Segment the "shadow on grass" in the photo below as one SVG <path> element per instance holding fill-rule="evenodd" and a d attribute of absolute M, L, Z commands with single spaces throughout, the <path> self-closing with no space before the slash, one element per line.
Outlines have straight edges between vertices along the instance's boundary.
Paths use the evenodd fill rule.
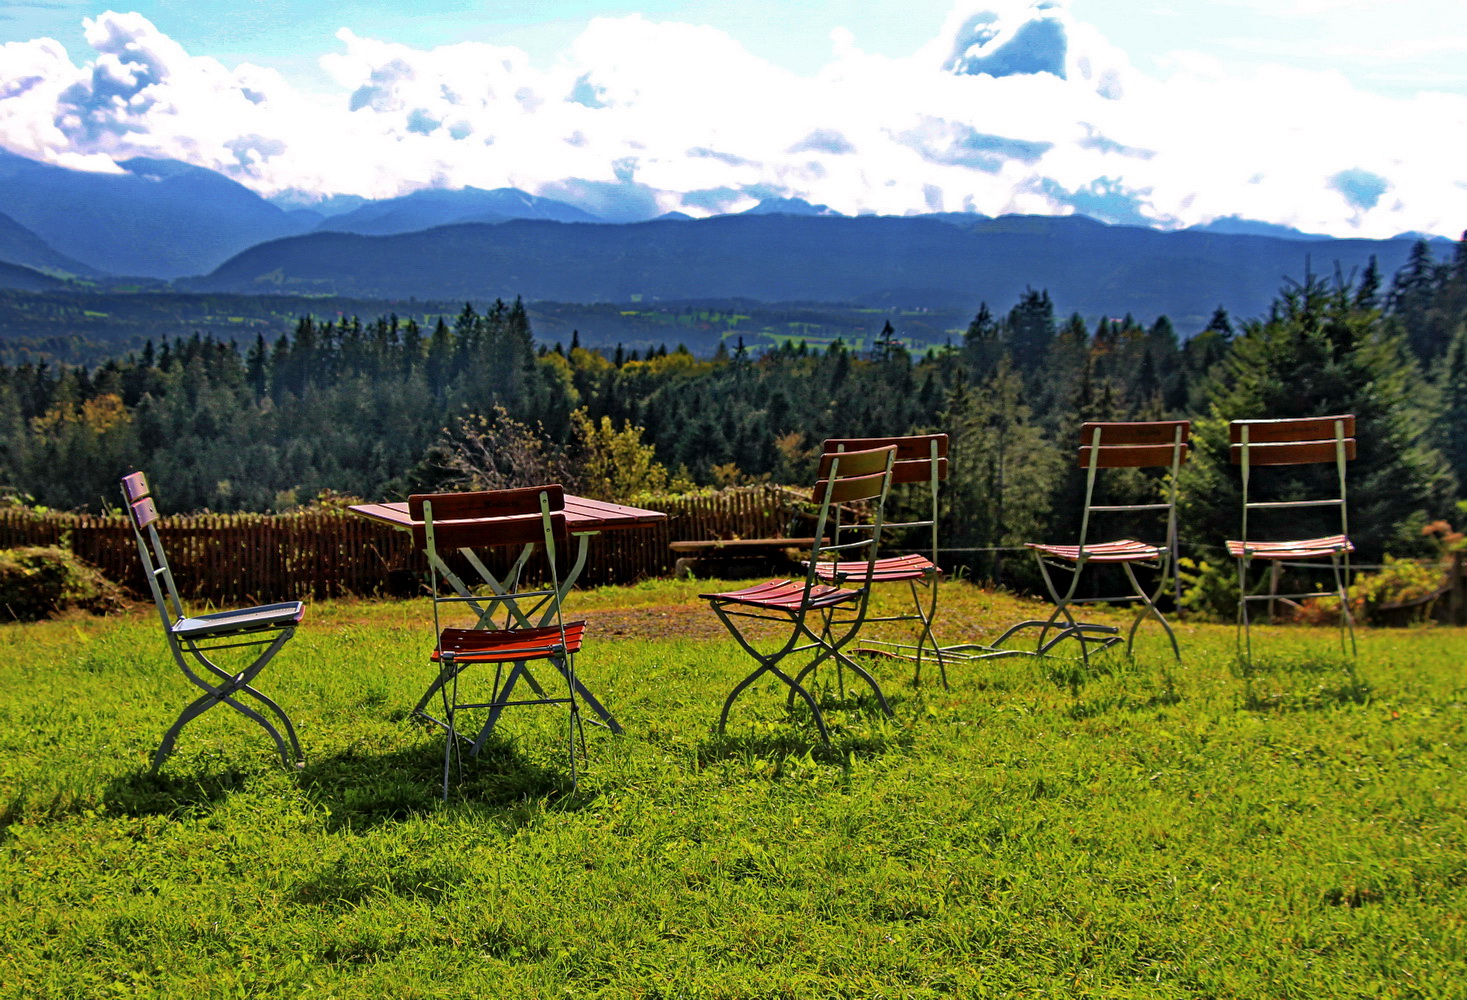
<path fill-rule="evenodd" d="M 1278 657 L 1254 658 L 1251 663 L 1240 657 L 1234 669 L 1243 682 L 1240 705 L 1244 710 L 1259 712 L 1287 712 L 1327 710 L 1340 707 L 1369 705 L 1373 695 L 1373 686 L 1359 674 L 1355 660 L 1347 657 L 1310 655 L 1296 659 Z M 1276 681 L 1290 674 L 1319 678 L 1333 674 L 1342 682 L 1333 684 L 1321 680 L 1306 690 L 1288 690 Z M 1265 676 L 1273 682 L 1266 688 L 1259 680 Z"/>
<path fill-rule="evenodd" d="M 1240 704 L 1244 710 L 1257 712 L 1287 712 L 1327 710 L 1339 707 L 1364 706 L 1370 703 L 1373 690 L 1369 683 L 1357 677 L 1353 677 L 1340 685 L 1321 684 L 1308 691 L 1260 691 L 1251 679 L 1246 681 Z"/>
<path fill-rule="evenodd" d="M 1353 677 L 1355 670 L 1355 660 L 1342 654 L 1315 654 L 1294 658 L 1277 655 L 1254 656 L 1251 662 L 1240 654 L 1234 665 L 1234 674 L 1242 679 L 1286 673 L 1319 675 L 1344 673 Z"/>
<path fill-rule="evenodd" d="M 1101 653 L 1091 653 L 1088 662 L 1081 658 L 1069 659 L 1043 658 L 1045 678 L 1058 688 L 1067 688 L 1076 698 L 1090 681 L 1115 675 L 1117 665 L 1115 656 Z"/>
<path fill-rule="evenodd" d="M 774 765 L 769 777 L 780 778 L 787 761 L 808 759 L 820 764 L 846 767 L 852 759 L 874 757 L 891 751 L 909 748 L 912 743 L 912 736 L 904 731 L 881 732 L 868 734 L 834 732 L 829 744 L 820 741 L 812 723 L 807 730 L 785 730 L 747 734 L 715 734 L 699 743 L 696 749 L 697 765 L 702 768 L 718 761 L 733 760 L 752 762 L 760 759 Z"/>
<path fill-rule="evenodd" d="M 180 775 L 139 770 L 116 777 L 103 786 L 99 796 L 94 785 L 37 791 L 24 786 L 0 808 L 0 844 L 9 839 L 10 825 L 23 822 L 44 823 L 101 811 L 113 816 L 162 816 L 177 819 L 191 819 L 207 815 L 234 793 L 246 788 L 248 777 L 244 770 L 228 769 Z"/>
<path fill-rule="evenodd" d="M 328 830 L 364 831 L 379 825 L 446 808 L 480 811 L 507 830 L 515 830 L 535 820 L 549 803 L 557 810 L 574 810 L 586 807 L 595 797 L 583 790 L 573 791 L 568 762 L 558 769 L 543 766 L 525 758 L 512 740 L 495 735 L 488 740 L 477 757 L 468 757 L 468 744 L 464 743 L 461 764 L 450 766 L 447 804 L 442 799 L 444 754 L 441 740 L 387 753 L 363 753 L 351 750 L 311 761 L 301 772 L 301 785 L 307 796 L 329 811 Z"/>
<path fill-rule="evenodd" d="M 1183 698 L 1172 686 L 1146 698 L 1136 698 L 1124 695 L 1107 698 L 1102 698 L 1077 701 L 1066 710 L 1067 717 L 1075 721 L 1099 717 L 1112 712 L 1154 711 L 1159 708 L 1174 706 L 1182 702 Z"/>

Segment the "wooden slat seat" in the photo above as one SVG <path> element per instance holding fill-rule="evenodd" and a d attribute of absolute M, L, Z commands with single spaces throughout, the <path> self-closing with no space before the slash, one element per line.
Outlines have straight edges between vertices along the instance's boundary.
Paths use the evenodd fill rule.
<path fill-rule="evenodd" d="M 1162 547 L 1131 539 L 1082 546 L 1039 543 L 1026 543 L 1026 547 L 1039 553 L 1078 564 L 1083 557 L 1085 561 L 1099 563 L 1145 562 L 1159 560 L 1165 551 Z"/>
<path fill-rule="evenodd" d="M 1257 559 L 1269 559 L 1280 560 L 1318 558 L 1354 552 L 1356 547 L 1343 533 L 1311 539 L 1278 541 L 1251 541 L 1227 540 L 1225 544 L 1229 555 L 1235 558 L 1247 557 Z"/>
<path fill-rule="evenodd" d="M 295 601 L 179 619 L 171 628 L 172 632 L 181 638 L 195 638 L 237 635 L 274 629 L 293 628 L 300 624 L 304 616 L 303 602 Z"/>
<path fill-rule="evenodd" d="M 842 561 L 816 564 L 815 571 L 818 577 L 829 582 L 871 583 L 919 580 L 939 575 L 941 571 L 928 557 L 913 553 L 905 555 L 881 558 L 871 565 L 864 561 Z"/>
<path fill-rule="evenodd" d="M 438 646 L 431 655 L 432 662 L 439 662 L 445 654 L 459 662 L 512 662 L 529 658 L 545 657 L 553 653 L 575 653 L 580 650 L 586 627 L 586 621 L 573 621 L 564 623 L 564 633 L 556 626 L 534 628 L 490 630 L 447 628 L 442 631 Z"/>
<path fill-rule="evenodd" d="M 810 608 L 826 608 L 855 600 L 862 596 L 860 592 L 822 585 L 806 588 L 805 582 L 786 579 L 770 581 L 736 591 L 702 594 L 700 598 L 724 604 L 737 604 L 777 611 L 796 612 L 803 606 Z"/>

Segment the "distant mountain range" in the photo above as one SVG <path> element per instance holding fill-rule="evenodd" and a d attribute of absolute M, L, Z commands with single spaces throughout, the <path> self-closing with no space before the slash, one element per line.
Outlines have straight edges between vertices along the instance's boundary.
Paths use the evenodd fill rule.
<path fill-rule="evenodd" d="M 1412 241 L 1296 239 L 1107 226 L 1082 217 L 1006 217 L 962 222 L 936 218 L 834 217 L 747 214 L 696 221 L 658 221 L 614 226 L 517 220 L 496 224 L 463 224 L 389 237 L 322 232 L 264 243 L 238 255 L 207 276 L 176 282 L 179 289 L 210 292 L 320 294 L 366 297 L 482 300 L 519 295 L 530 301 L 603 302 L 744 298 L 768 302 L 852 302 L 892 309 L 974 307 L 983 300 L 1002 312 L 1029 287 L 1049 289 L 1060 310 L 1092 316 L 1130 313 L 1147 320 L 1166 313 L 1183 330 L 1200 327 L 1220 303 L 1240 317 L 1262 313 L 1287 277 L 1302 278 L 1307 267 L 1327 274 L 1337 263 L 1345 273 L 1364 267 L 1373 255 L 1388 275 L 1406 261 Z"/>
<path fill-rule="evenodd" d="M 0 288 L 52 289 L 72 278 L 82 286 L 173 288 L 178 291 L 309 294 L 478 301 L 519 295 L 530 301 L 607 302 L 740 298 L 768 302 L 852 302 L 878 307 L 974 309 L 981 300 L 1002 311 L 1028 287 L 1048 289 L 1062 313 L 1168 315 L 1184 332 L 1220 304 L 1241 317 L 1263 312 L 1287 276 L 1363 268 L 1373 255 L 1387 276 L 1405 261 L 1414 239 L 1339 240 L 1233 217 L 1175 233 L 1105 224 L 1083 217 L 1001 217 L 949 214 L 915 217 L 848 217 L 796 199 L 772 199 L 744 214 L 695 221 L 677 215 L 626 225 L 602 222 L 576 206 L 510 189 L 423 190 L 401 197 L 346 206 L 335 214 L 278 206 L 218 173 L 173 161 L 137 159 L 122 162 L 119 173 L 88 173 L 45 164 L 0 150 Z"/>

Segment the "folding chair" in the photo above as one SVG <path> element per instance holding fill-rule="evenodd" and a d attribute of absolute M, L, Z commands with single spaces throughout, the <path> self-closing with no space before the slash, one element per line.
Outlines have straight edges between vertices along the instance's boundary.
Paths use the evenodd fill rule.
<path fill-rule="evenodd" d="M 135 472 L 121 479 L 122 489 L 142 565 L 174 659 L 189 681 L 205 692 L 181 711 L 152 758 L 151 770 L 155 772 L 168 757 L 183 726 L 217 705 L 224 704 L 257 723 L 272 737 L 285 767 L 300 767 L 304 759 L 292 724 L 280 706 L 250 684 L 291 637 L 303 618 L 303 603 L 296 601 L 186 617 L 157 529 L 159 515 L 143 472 Z M 252 663 L 240 672 L 230 672 L 214 662 L 205 652 L 264 646 Z M 241 695 L 254 700 L 269 716 L 239 701 Z M 280 730 L 290 742 L 289 751 Z"/>
<path fill-rule="evenodd" d="M 830 453 L 821 457 L 820 478 L 810 496 L 819 506 L 810 561 L 803 580 L 776 580 L 735 591 L 701 595 L 758 667 L 735 686 L 722 707 L 717 732 L 723 733 L 730 708 L 739 695 L 763 674 L 771 674 L 807 703 L 823 742 L 829 742 L 829 730 L 816 700 L 800 681 L 823 661 L 833 658 L 868 683 L 885 715 L 892 712 L 874 677 L 841 650 L 855 638 L 866 620 L 870 590 L 897 448 L 889 446 L 867 450 Z M 853 585 L 839 572 L 824 583 L 818 569 L 821 555 L 828 553 L 847 562 L 860 562 L 864 568 L 861 581 Z M 787 626 L 788 631 L 772 652 L 760 653 L 743 620 Z M 840 504 L 871 500 L 873 509 L 869 523 L 841 524 Z M 808 653 L 813 656 L 796 677 L 780 668 L 781 662 L 791 655 Z"/>
<path fill-rule="evenodd" d="M 909 612 L 866 618 L 866 624 L 908 621 L 919 623 L 920 633 L 915 643 L 901 643 L 865 638 L 852 654 L 871 653 L 914 660 L 913 685 L 920 685 L 924 656 L 936 660 L 944 689 L 948 688 L 943 649 L 932 632 L 938 600 L 938 584 L 942 574 L 937 564 L 939 483 L 948 477 L 948 437 L 945 433 L 885 438 L 834 438 L 825 440 L 822 451 L 826 454 L 894 446 L 897 450 L 892 472 L 892 485 L 925 484 L 930 511 L 926 519 L 908 522 L 886 522 L 886 529 L 929 529 L 930 553 L 880 557 L 871 563 L 847 560 L 815 563 L 815 571 L 823 583 L 834 583 L 838 578 L 849 584 L 907 582 L 913 604 Z"/>
<path fill-rule="evenodd" d="M 1240 591 L 1238 614 L 1241 646 L 1248 662 L 1252 662 L 1249 602 L 1266 601 L 1271 619 L 1275 600 L 1334 596 L 1340 600 L 1341 649 L 1354 654 L 1356 647 L 1347 592 L 1350 553 L 1355 549 L 1349 538 L 1346 487 L 1346 463 L 1356 458 L 1355 416 L 1350 414 L 1309 418 L 1233 421 L 1230 425 L 1230 460 L 1241 468 L 1242 500 L 1241 538 L 1226 541 L 1227 553 L 1237 559 Z M 1339 513 L 1339 533 L 1320 537 L 1277 541 L 1262 541 L 1250 536 L 1250 512 L 1273 510 L 1300 511 L 1337 506 Z M 1312 497 L 1300 496 L 1312 488 L 1297 479 L 1284 485 L 1283 493 L 1296 499 L 1253 500 L 1253 468 L 1261 466 L 1292 466 L 1333 463 L 1337 472 L 1338 496 Z M 1281 568 L 1294 560 L 1311 560 L 1329 558 L 1335 585 L 1332 590 L 1279 594 L 1278 589 Z M 1269 588 L 1266 594 L 1250 594 L 1248 580 L 1253 560 L 1266 560 L 1270 565 Z"/>
<path fill-rule="evenodd" d="M 462 769 L 457 718 L 460 711 L 489 709 L 489 716 L 469 751 L 476 757 L 505 707 L 556 704 L 567 705 L 572 788 L 577 787 L 576 744 L 579 737 L 584 756 L 584 736 L 579 711 L 575 658 L 582 645 L 586 622 L 563 620 L 555 544 L 569 540 L 561 485 L 528 488 L 451 494 L 413 495 L 409 500 L 414 541 L 427 552 L 431 578 L 435 641 L 430 660 L 440 667 L 435 686 L 441 697 L 447 735 L 444 752 L 443 797 L 447 800 L 450 769 Z M 487 618 L 478 596 L 460 594 L 451 584 L 443 556 L 455 549 L 470 549 L 498 545 L 543 546 L 550 586 L 536 590 L 520 590 L 518 584 L 524 556 L 517 565 L 512 591 L 494 596 L 493 603 L 510 606 L 505 628 L 481 628 Z M 478 664 L 493 665 L 494 673 L 488 700 L 460 700 L 459 681 L 465 670 Z M 551 662 L 567 683 L 564 697 L 547 695 L 528 672 L 529 661 Z M 474 616 L 475 628 L 444 627 L 442 607 L 451 604 L 467 604 Z M 519 679 L 525 679 L 539 697 L 515 700 L 512 693 Z M 553 624 L 532 625 L 529 620 L 543 608 L 551 613 Z"/>
<path fill-rule="evenodd" d="M 1078 545 L 1025 543 L 1034 554 L 1056 609 L 1047 621 L 1023 623 L 1015 629 L 1038 625 L 1041 649 L 1048 631 L 1062 619 L 1066 624 L 1058 638 L 1076 638 L 1087 662 L 1091 644 L 1106 649 L 1120 641 L 1117 631 L 1077 621 L 1070 609 L 1073 604 L 1138 600 L 1141 605 L 1126 637 L 1127 652 L 1131 654 L 1138 627 L 1148 617 L 1155 618 L 1162 626 L 1178 661 L 1181 657 L 1175 634 L 1155 602 L 1165 590 L 1177 556 L 1178 542 L 1176 504 L 1178 471 L 1189 455 L 1190 422 L 1184 421 L 1086 422 L 1081 427 L 1077 463 L 1086 470 L 1085 498 Z M 1098 470 L 1117 468 L 1164 468 L 1170 473 L 1162 487 L 1165 500 L 1157 503 L 1105 504 L 1095 502 Z M 1094 514 L 1165 513 L 1165 539 L 1157 544 L 1129 538 L 1102 542 L 1091 541 L 1091 521 Z M 1086 566 L 1120 564 L 1132 591 L 1128 594 L 1082 597 L 1076 595 Z M 1134 572 L 1137 564 L 1157 571 L 1157 584 L 1149 594 Z M 1071 572 L 1069 587 L 1062 594 L 1051 572 L 1056 569 Z"/>

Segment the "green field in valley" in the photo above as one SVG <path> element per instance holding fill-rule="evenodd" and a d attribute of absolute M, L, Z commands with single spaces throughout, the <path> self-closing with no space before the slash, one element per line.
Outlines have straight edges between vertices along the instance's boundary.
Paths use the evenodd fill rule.
<path fill-rule="evenodd" d="M 0 997 L 546 997 L 1461 997 L 1467 989 L 1467 631 L 1447 628 L 1363 631 L 1357 662 L 1342 660 L 1333 629 L 1262 628 L 1254 669 L 1240 669 L 1230 626 L 1181 624 L 1184 663 L 1176 665 L 1155 630 L 1145 631 L 1134 661 L 1114 651 L 1092 660 L 1014 658 L 952 666 L 952 689 L 912 685 L 905 663 L 874 664 L 896 712 L 890 721 L 824 682 L 834 741 L 826 748 L 772 686 L 755 687 L 735 705 L 725 737 L 711 732 L 724 696 L 749 667 L 695 596 L 710 584 L 662 582 L 577 595 L 572 606 L 592 621 L 580 672 L 627 727 L 622 737 L 592 727 L 579 789 L 569 788 L 562 709 L 519 709 L 441 804 L 442 735 L 406 717 L 429 677 L 430 609 L 426 601 L 321 603 L 258 683 L 293 716 L 308 756 L 303 771 L 285 772 L 259 729 L 221 708 L 185 729 L 160 777 L 147 774 L 148 756 L 192 690 L 171 663 L 151 612 L 0 626 Z M 983 640 L 1034 609 L 1013 597 L 950 584 L 943 619 L 947 641 Z"/>

